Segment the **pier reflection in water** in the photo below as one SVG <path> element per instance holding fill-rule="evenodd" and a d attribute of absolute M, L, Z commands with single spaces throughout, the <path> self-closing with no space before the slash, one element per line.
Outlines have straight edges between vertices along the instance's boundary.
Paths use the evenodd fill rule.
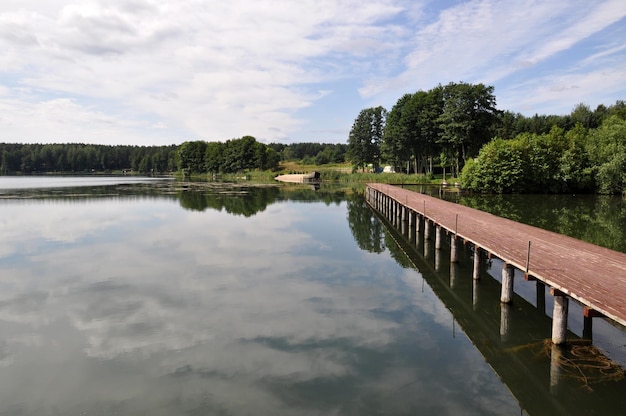
<path fill-rule="evenodd" d="M 552 320 L 546 313 L 552 310 L 553 296 L 546 296 L 546 286 L 540 282 L 524 281 L 523 273 L 515 271 L 516 286 L 511 304 L 500 302 L 502 273 L 506 266 L 501 261 L 476 254 L 471 246 L 461 246 L 459 263 L 450 263 L 450 240 L 437 235 L 438 231 L 429 222 L 410 227 L 406 218 L 392 209 L 377 213 L 395 243 L 453 315 L 454 319 L 519 402 L 522 413 L 532 415 L 558 415 L 620 414 L 626 405 L 624 371 L 623 366 L 607 357 L 591 343 L 591 319 L 571 322 L 574 332 L 568 331 L 568 345 L 556 346 L 550 341 Z M 480 268 L 479 279 L 473 279 L 476 266 Z M 571 302 L 570 307 L 582 309 L 581 305 Z M 582 316 L 582 312 L 572 316 Z"/>

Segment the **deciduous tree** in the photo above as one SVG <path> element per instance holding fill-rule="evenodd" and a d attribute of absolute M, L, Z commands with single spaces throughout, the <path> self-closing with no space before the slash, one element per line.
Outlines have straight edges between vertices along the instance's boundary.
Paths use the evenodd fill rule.
<path fill-rule="evenodd" d="M 360 112 L 354 123 L 350 132 L 348 144 L 348 149 L 346 157 L 350 160 L 355 168 L 360 168 L 364 170 L 367 164 L 372 163 L 375 167 L 378 166 L 380 158 L 380 148 L 383 137 L 387 114 L 387 110 L 380 106 L 378 107 L 365 109 Z"/>

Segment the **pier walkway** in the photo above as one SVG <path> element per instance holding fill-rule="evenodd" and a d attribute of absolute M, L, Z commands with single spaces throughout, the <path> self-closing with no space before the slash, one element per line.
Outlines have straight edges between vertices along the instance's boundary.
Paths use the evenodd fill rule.
<path fill-rule="evenodd" d="M 409 222 L 409 226 L 419 229 L 421 221 L 427 239 L 431 233 L 428 227 L 435 227 L 437 240 L 444 231 L 451 236 L 452 258 L 458 241 L 474 245 L 475 259 L 480 259 L 481 252 L 500 259 L 506 264 L 503 269 L 502 302 L 509 302 L 513 289 L 513 267 L 523 271 L 528 279 L 535 279 L 549 286 L 555 298 L 553 330 L 553 343 L 563 343 L 567 322 L 567 297 L 575 299 L 585 307 L 585 317 L 604 316 L 626 327 L 626 254 L 601 247 L 556 233 L 496 216 L 485 212 L 435 198 L 395 186 L 382 184 L 368 184 L 366 198 L 369 204 L 380 211 L 386 212 Z"/>

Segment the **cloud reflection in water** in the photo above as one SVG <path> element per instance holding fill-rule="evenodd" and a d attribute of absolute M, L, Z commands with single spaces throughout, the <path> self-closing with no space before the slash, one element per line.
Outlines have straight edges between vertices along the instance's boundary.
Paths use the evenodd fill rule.
<path fill-rule="evenodd" d="M 3 206 L 5 240 L 0 250 L 2 285 L 0 296 L 0 366 L 0 413 L 13 411 L 34 414 L 97 412 L 162 415 L 207 413 L 248 414 L 353 414 L 402 413 L 420 409 L 441 414 L 495 414 L 515 409 L 508 394 L 464 336 L 450 343 L 451 316 L 431 292 L 417 287 L 418 272 L 402 269 L 387 254 L 373 255 L 359 250 L 347 230 L 345 205 L 276 203 L 254 217 L 244 218 L 209 210 L 202 212 L 184 211 L 172 201 L 132 201 L 109 199 L 85 204 L 51 204 L 44 202 Z M 457 396 L 469 376 L 490 394 L 478 394 L 467 408 Z"/>

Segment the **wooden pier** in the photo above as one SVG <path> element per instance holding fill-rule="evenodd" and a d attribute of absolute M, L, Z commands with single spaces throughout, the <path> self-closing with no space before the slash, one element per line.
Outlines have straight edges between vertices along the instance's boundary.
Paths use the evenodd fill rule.
<path fill-rule="evenodd" d="M 446 235 L 450 236 L 451 262 L 458 262 L 460 244 L 471 244 L 474 249 L 474 278 L 479 279 L 482 256 L 496 257 L 503 260 L 501 301 L 506 304 L 512 300 L 514 287 L 514 270 L 518 269 L 525 273 L 526 278 L 548 286 L 555 299 L 553 313 L 552 340 L 556 345 L 566 342 L 568 305 L 569 297 L 583 304 L 586 325 L 591 326 L 591 318 L 599 316 L 604 316 L 626 327 L 626 254 L 607 249 L 556 233 L 506 219 L 481 211 L 390 185 L 380 184 L 367 184 L 366 195 L 368 204 L 388 217 L 404 223 L 424 235 L 425 240 L 435 238 L 435 249 L 442 249 L 441 241 Z"/>

